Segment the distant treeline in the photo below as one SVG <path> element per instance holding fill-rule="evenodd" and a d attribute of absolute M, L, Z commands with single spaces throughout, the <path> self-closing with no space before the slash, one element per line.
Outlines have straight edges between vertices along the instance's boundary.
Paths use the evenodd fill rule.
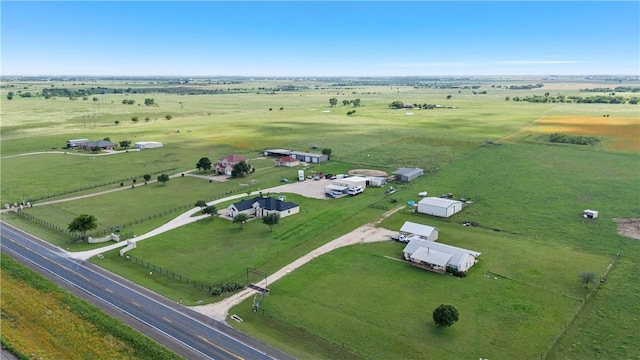
<path fill-rule="evenodd" d="M 614 92 L 640 92 L 640 87 L 624 86 L 618 86 L 620 87 L 610 88 L 590 88 L 580 89 L 581 92 L 609 92 L 607 93 Z"/>
<path fill-rule="evenodd" d="M 549 139 L 550 142 L 559 143 L 564 143 L 582 145 L 593 145 L 597 144 L 600 140 L 596 137 L 585 136 L 579 135 L 569 135 L 557 133 L 552 133 L 554 134 L 550 134 Z"/>
<path fill-rule="evenodd" d="M 220 94 L 248 93 L 255 92 L 257 88 L 237 88 L 215 89 L 206 88 L 191 86 L 150 87 L 130 88 L 114 88 L 97 86 L 89 88 L 78 89 L 60 88 L 45 88 L 39 92 L 27 92 L 17 91 L 17 95 L 21 97 L 34 97 L 41 96 L 48 100 L 53 97 L 68 98 L 86 98 L 93 95 L 116 94 L 143 94 L 158 93 L 182 95 L 197 95 Z M 280 92 L 302 91 L 309 90 L 309 86 L 283 85 L 275 87 L 261 87 L 257 89 L 258 91 L 271 93 Z"/>
<path fill-rule="evenodd" d="M 516 96 L 511 99 L 513 101 L 522 101 L 534 103 L 588 103 L 611 104 L 638 104 L 639 97 L 626 98 L 619 96 L 611 96 L 599 95 L 584 97 L 578 96 L 550 95 L 547 93 L 544 95 L 537 95 L 522 97 Z M 505 97 L 506 102 L 511 98 Z"/>

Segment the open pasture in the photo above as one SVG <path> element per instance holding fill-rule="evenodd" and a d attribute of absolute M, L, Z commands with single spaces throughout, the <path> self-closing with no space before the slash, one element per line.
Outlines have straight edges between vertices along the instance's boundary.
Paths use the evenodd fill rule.
<path fill-rule="evenodd" d="M 393 195 L 401 201 L 418 200 L 417 192 L 427 190 L 431 196 L 452 192 L 456 197 L 472 197 L 473 204 L 449 220 L 399 213 L 384 221 L 383 226 L 395 230 L 406 220 L 421 222 L 443 229 L 442 241 L 483 252 L 479 262 L 463 280 L 429 273 L 386 257 L 400 257 L 401 245 L 388 242 L 347 248 L 319 258 L 273 285 L 264 303 L 266 314 L 252 313 L 249 300 L 233 310 L 247 320 L 238 327 L 304 358 L 409 358 L 430 357 L 540 358 L 573 315 L 586 292 L 576 277 L 581 271 L 601 272 L 616 252 L 622 252 L 622 271 L 640 259 L 638 241 L 617 235 L 613 217 L 638 218 L 637 197 L 637 152 L 609 147 L 621 138 L 631 147 L 626 133 L 607 124 L 605 144 L 593 147 L 543 143 L 541 126 L 570 127 L 579 135 L 595 126 L 589 122 L 576 126 L 565 119 L 629 119 L 630 132 L 637 131 L 637 105 L 622 105 L 535 103 L 505 101 L 505 96 L 543 95 L 548 89 L 512 91 L 477 82 L 488 94 L 475 94 L 469 89 L 439 89 L 408 86 L 336 86 L 323 82 L 308 82 L 301 91 L 271 91 L 284 82 L 265 83 L 205 84 L 200 87 L 228 89 L 215 95 L 107 94 L 98 96 L 99 107 L 89 100 L 26 98 L 2 99 L 2 200 L 32 194 L 43 188 L 66 189 L 105 179 L 144 174 L 147 170 L 175 166 L 181 171 L 193 169 L 200 156 L 213 160 L 233 152 L 256 158 L 262 148 L 285 148 L 310 151 L 313 146 L 332 149 L 332 162 L 310 166 L 307 171 L 342 173 L 354 168 L 373 168 L 390 172 L 401 166 L 424 167 L 426 174 Z M 305 211 L 284 220 L 272 232 L 257 219 L 241 228 L 222 219 L 204 220 L 141 242 L 131 255 L 206 283 L 243 279 L 247 266 L 271 273 L 318 246 L 378 217 L 383 211 L 367 207 L 370 202 L 388 203 L 375 188 L 358 197 L 334 200 L 316 200 L 287 195 L 289 201 L 299 201 Z M 215 184 L 186 178 L 158 184 L 37 210 L 44 218 L 64 222 L 80 213 L 104 207 L 104 223 L 118 224 L 176 204 L 204 198 Z M 626 312 L 603 312 L 606 316 L 578 315 L 567 336 L 551 354 L 565 355 L 566 347 L 600 340 L 596 327 L 607 323 L 607 315 L 621 325 L 609 342 L 626 347 L 599 345 L 599 355 L 611 358 L 637 355 L 637 337 L 627 338 L 639 311 L 633 307 Z M 67 139 L 81 138 L 164 142 L 165 148 L 82 160 L 55 155 L 10 156 L 62 146 Z M 148 270 L 119 257 L 115 251 L 93 262 L 174 299 L 185 298 L 187 303 L 216 301 L 199 290 L 164 276 L 148 276 Z M 593 293 L 597 306 L 612 309 L 638 301 L 631 279 L 615 267 L 606 287 L 616 288 L 616 295 Z M 443 331 L 434 330 L 430 322 L 432 309 L 442 302 L 456 302 L 462 321 Z M 269 160 L 255 160 L 259 170 L 249 178 L 275 185 L 283 174 L 294 173 L 295 169 L 270 169 Z M 387 106 L 396 100 L 409 104 L 439 104 L 456 108 L 393 110 Z M 601 211 L 601 218 L 586 223 L 580 213 L 587 207 Z M 342 105 L 342 100 L 362 99 L 353 117 L 345 114 L 354 107 Z M 154 220 L 132 229 L 139 233 L 159 224 Z M 153 97 L 158 107 L 139 105 L 148 97 Z M 592 353 L 575 350 L 567 352 L 581 359 Z M 462 227 L 461 221 L 476 221 L 478 228 Z M 578 87 L 570 87 L 565 95 L 579 94 Z M 122 99 L 135 99 L 135 105 L 122 105 Z M 339 106 L 329 107 L 331 97 L 337 97 Z M 23 180 L 37 174 L 33 186 Z M 498 280 L 482 276 L 494 271 Z M 149 84 L 126 84 L 141 89 Z"/>

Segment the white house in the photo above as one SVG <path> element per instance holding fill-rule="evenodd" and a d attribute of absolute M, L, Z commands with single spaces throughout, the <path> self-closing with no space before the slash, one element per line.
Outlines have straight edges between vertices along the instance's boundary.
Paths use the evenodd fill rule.
<path fill-rule="evenodd" d="M 404 258 L 412 263 L 412 265 L 431 271 L 443 274 L 448 268 L 463 272 L 467 272 L 476 262 L 481 253 L 478 252 L 436 242 L 412 238 L 403 250 L 403 254 Z"/>
<path fill-rule="evenodd" d="M 254 197 L 256 198 L 239 201 L 231 205 L 227 209 L 227 215 L 232 218 L 241 213 L 245 213 L 250 216 L 255 217 L 263 217 L 271 213 L 275 212 L 279 213 L 281 219 L 282 218 L 298 213 L 300 209 L 298 204 L 284 201 L 270 197 Z"/>
<path fill-rule="evenodd" d="M 437 228 L 430 226 L 406 221 L 401 228 L 400 231 L 401 232 L 415 236 L 425 240 L 433 241 L 437 241 L 439 232 Z"/>
<path fill-rule="evenodd" d="M 425 197 L 418 202 L 417 212 L 430 215 L 447 218 L 461 211 L 463 207 L 463 202 L 455 200 L 441 198 L 435 197 Z"/>
<path fill-rule="evenodd" d="M 135 149 L 140 149 L 140 150 L 144 149 L 157 148 L 163 147 L 163 145 L 161 142 L 151 141 L 141 141 L 135 143 L 134 146 Z"/>

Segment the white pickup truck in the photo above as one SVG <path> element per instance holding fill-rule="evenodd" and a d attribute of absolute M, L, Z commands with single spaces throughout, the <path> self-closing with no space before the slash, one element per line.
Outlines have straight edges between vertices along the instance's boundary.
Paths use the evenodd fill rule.
<path fill-rule="evenodd" d="M 398 235 L 392 235 L 391 238 L 392 240 L 401 242 L 406 243 L 410 240 L 406 237 L 407 236 L 400 234 L 396 234 Z"/>

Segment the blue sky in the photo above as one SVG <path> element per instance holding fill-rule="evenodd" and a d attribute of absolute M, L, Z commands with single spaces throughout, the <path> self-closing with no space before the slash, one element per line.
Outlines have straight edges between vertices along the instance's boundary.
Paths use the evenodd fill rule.
<path fill-rule="evenodd" d="M 1 75 L 76 75 L 285 76 L 408 76 L 455 75 L 640 74 L 640 2 L 548 1 L 537 2 L 505 1 L 494 2 L 428 1 L 394 2 L 388 1 L 234 2 L 206 1 L 184 2 L 161 1 L 121 2 L 102 1 L 90 2 L 43 2 L 1 1 Z"/>

